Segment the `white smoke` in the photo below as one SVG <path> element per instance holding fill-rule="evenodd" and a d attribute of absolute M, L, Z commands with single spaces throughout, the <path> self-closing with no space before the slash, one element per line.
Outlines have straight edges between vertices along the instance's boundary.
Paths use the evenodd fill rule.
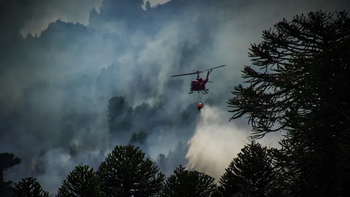
<path fill-rule="evenodd" d="M 218 180 L 230 163 L 237 155 L 248 141 L 248 138 L 251 133 L 247 130 L 239 129 L 233 122 L 227 123 L 231 114 L 224 111 L 220 111 L 217 108 L 206 105 L 201 111 L 200 119 L 197 125 L 194 136 L 192 138 L 189 142 L 189 148 L 186 157 L 188 160 L 188 169 L 195 169 L 211 176 Z M 276 147 L 278 146 L 277 142 L 280 137 L 275 135 L 266 137 L 257 141 L 262 142 L 262 145 L 270 147 L 271 146 Z M 272 143 L 266 143 L 268 142 L 274 142 Z"/>

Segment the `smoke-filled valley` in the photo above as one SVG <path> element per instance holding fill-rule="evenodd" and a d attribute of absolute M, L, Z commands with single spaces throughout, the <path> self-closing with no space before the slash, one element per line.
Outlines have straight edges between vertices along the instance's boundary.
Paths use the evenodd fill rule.
<path fill-rule="evenodd" d="M 234 85 L 242 81 L 240 72 L 244 65 L 249 65 L 248 50 L 250 43 L 261 42 L 261 32 L 272 27 L 284 18 L 290 18 L 294 15 L 321 9 L 333 10 L 342 9 L 347 5 L 345 1 L 268 1 L 190 0 L 192 1 L 174 0 L 152 7 L 149 2 L 141 0 L 103 0 L 89 1 L 78 11 L 77 4 L 65 13 L 54 9 L 64 9 L 74 3 L 64 0 L 59 7 L 56 1 L 37 2 L 27 5 L 19 0 L 2 8 L 1 27 L 0 49 L 0 82 L 1 86 L 0 97 L 0 152 L 10 152 L 22 159 L 22 163 L 7 173 L 6 178 L 15 181 L 27 176 L 37 177 L 45 190 L 55 193 L 61 182 L 76 165 L 86 164 L 96 168 L 114 146 L 132 143 L 141 147 L 144 152 L 159 164 L 161 171 L 168 176 L 179 163 L 194 168 L 218 178 L 232 159 L 241 149 L 250 134 L 250 127 L 244 118 L 229 122 L 231 114 L 227 112 L 227 100 L 231 97 Z M 224 64 L 228 66 L 213 71 L 209 77 L 214 83 L 208 83 L 209 95 L 187 94 L 190 82 L 195 76 L 171 78 L 170 75 L 204 69 Z M 263 145 L 276 146 L 281 134 L 277 133 L 268 135 L 260 141 Z M 197 102 L 203 102 L 206 106 L 200 113 L 196 108 Z M 40 28 L 46 21 L 50 21 L 47 27 Z M 23 17 L 15 17 L 22 11 Z M 83 5 L 85 1 L 77 1 Z M 85 15 L 80 12 L 90 12 Z"/>

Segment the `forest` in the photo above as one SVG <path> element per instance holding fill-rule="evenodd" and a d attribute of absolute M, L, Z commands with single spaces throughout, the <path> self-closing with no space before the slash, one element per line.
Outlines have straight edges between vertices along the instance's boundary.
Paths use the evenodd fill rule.
<path fill-rule="evenodd" d="M 217 11 L 226 8 L 245 8 L 245 4 L 226 4 L 220 1 L 203 3 L 192 1 L 185 3 L 175 0 L 157 7 L 150 7 L 149 1 L 142 10 L 139 0 L 129 4 L 124 1 L 104 0 L 99 13 L 93 9 L 90 13 L 89 26 L 56 20 L 38 36 L 28 35 L 23 39 L 18 32 L 19 23 L 2 23 L 10 32 L 1 38 L 2 64 L 2 81 L 13 85 L 2 89 L 0 111 L 0 184 L 1 197 L 51 196 L 64 197 L 118 197 L 122 196 L 207 197 L 254 197 L 349 196 L 350 170 L 350 110 L 347 92 L 350 82 L 350 72 L 348 68 L 350 61 L 350 18 L 346 11 L 312 11 L 301 14 L 294 14 L 291 20 L 281 17 L 274 27 L 263 31 L 258 44 L 251 42 L 248 55 L 252 65 L 241 67 L 240 79 L 234 79 L 233 90 L 213 87 L 217 92 L 215 97 L 220 99 L 208 98 L 204 101 L 206 105 L 200 113 L 196 108 L 196 102 L 180 96 L 187 85 L 181 79 L 174 82 L 165 81 L 162 77 L 163 62 L 170 61 L 169 66 L 181 65 L 169 71 L 182 71 L 187 69 L 183 62 L 204 62 L 200 58 L 211 52 L 217 41 L 209 34 L 197 33 L 205 31 L 212 32 L 213 26 L 220 27 L 219 16 L 213 17 Z M 202 169 L 186 166 L 187 143 L 192 137 L 197 123 L 211 106 L 225 105 L 231 121 L 239 121 L 250 126 L 249 140 L 230 161 L 218 180 Z M 193 34 L 174 47 L 170 41 L 164 42 L 178 51 L 171 61 L 168 57 L 154 65 L 154 55 L 141 53 L 148 45 L 135 40 L 135 35 L 151 39 L 145 35 L 164 31 L 162 21 L 187 20 L 199 4 L 203 14 L 193 23 L 189 19 L 181 25 L 193 24 L 183 34 Z M 279 147 L 270 147 L 257 142 L 274 133 L 282 133 L 283 137 L 278 141 Z M 120 18 L 119 23 L 127 32 L 110 33 L 107 26 L 114 18 Z M 59 182 L 60 186 L 49 191 L 42 186 L 50 181 Z M 75 70 L 74 64 L 87 64 L 83 71 Z M 151 144 L 163 147 L 163 154 L 153 150 Z M 125 12 L 115 4 L 129 6 L 131 12 Z M 20 67 L 24 62 L 36 69 L 32 71 Z M 150 70 L 159 74 L 158 78 L 148 78 Z M 62 168 L 62 160 L 69 160 L 70 168 Z M 131 73 L 131 77 L 116 82 L 113 78 L 120 78 Z M 16 71 L 16 83 L 7 74 Z M 111 51 L 122 57 L 116 61 L 111 56 Z M 123 63 L 132 63 L 135 67 L 122 68 Z M 131 50 L 138 51 L 138 55 L 129 57 Z M 132 35 L 129 41 L 121 38 L 127 34 Z M 223 17 L 227 17 L 232 10 L 226 9 Z M 159 145 L 158 136 L 166 136 Z M 164 35 L 174 30 L 170 25 Z M 48 178 L 37 179 L 44 174 L 49 174 Z M 172 151 L 165 149 L 168 145 L 174 147 Z M 134 48 L 120 47 L 134 44 Z M 175 103 L 173 97 L 180 97 Z M 65 169 L 71 169 L 67 176 Z M 192 38 L 198 39 L 195 45 Z M 165 44 L 150 47 L 156 48 Z M 209 16 L 203 15 L 207 11 Z"/>

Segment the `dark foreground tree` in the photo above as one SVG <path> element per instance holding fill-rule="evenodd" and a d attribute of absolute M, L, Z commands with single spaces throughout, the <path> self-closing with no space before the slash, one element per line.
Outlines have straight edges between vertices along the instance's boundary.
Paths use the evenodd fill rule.
<path fill-rule="evenodd" d="M 138 147 L 130 145 L 125 146 L 116 146 L 112 152 L 108 154 L 107 158 L 101 163 L 97 172 L 98 175 L 101 180 L 101 192 L 107 197 L 123 197 L 138 196 L 147 197 L 156 196 L 160 190 L 165 177 L 159 170 L 158 166 L 148 158 L 145 158 L 145 154 Z"/>
<path fill-rule="evenodd" d="M 242 196 L 254 196 L 265 197 L 270 196 L 275 192 L 274 188 L 275 188 L 276 173 L 272 164 L 273 160 L 271 153 L 267 147 L 263 147 L 258 142 L 252 141 L 251 143 L 244 146 L 241 150 L 236 159 L 235 157 L 218 182 L 220 183 L 219 190 L 222 194 L 222 196 L 231 196 L 235 194 L 239 194 Z"/>
<path fill-rule="evenodd" d="M 16 183 L 15 182 L 14 191 L 13 197 L 49 197 L 49 193 L 43 189 L 39 182 L 36 181 L 36 178 L 30 177 L 26 178 L 23 178 L 20 182 Z"/>
<path fill-rule="evenodd" d="M 186 170 L 181 165 L 175 169 L 173 174 L 165 181 L 162 191 L 161 196 L 166 197 L 209 197 L 213 195 L 217 188 L 216 184 L 214 183 L 214 179 L 208 175 L 201 173 L 197 171 L 192 171 Z"/>
<path fill-rule="evenodd" d="M 221 197 L 232 197 L 239 194 L 240 189 L 239 185 L 239 181 L 238 177 L 234 174 L 233 169 L 231 169 L 232 161 L 231 164 L 230 163 L 229 168 L 225 169 L 226 172 L 221 176 L 219 180 L 219 184 L 218 189 L 216 193 L 216 196 Z"/>
<path fill-rule="evenodd" d="M 100 196 L 99 187 L 99 182 L 97 177 L 93 169 L 86 165 L 82 166 L 76 166 L 73 170 L 62 183 L 62 185 L 58 190 L 58 192 L 57 197 L 87 197 L 85 196 L 94 197 L 98 197 Z"/>
<path fill-rule="evenodd" d="M 350 87 L 350 70 L 348 66 L 350 62 L 350 19 L 345 11 L 332 13 L 321 11 L 317 12 L 311 12 L 306 15 L 297 16 L 290 22 L 285 20 L 275 25 L 274 29 L 263 32 L 263 43 L 252 45 L 250 54 L 256 69 L 246 66 L 243 71 L 243 78 L 247 79 L 248 86 L 239 85 L 234 88 L 234 97 L 228 101 L 229 107 L 234 107 L 232 119 L 238 118 L 247 115 L 253 128 L 253 137 L 262 137 L 267 133 L 275 131 L 286 131 L 288 137 L 283 140 L 280 158 L 280 168 L 290 173 L 288 177 L 293 177 L 293 185 L 291 193 L 296 196 L 343 196 L 349 194 L 350 168 L 349 148 L 350 144 L 350 98 L 347 93 Z"/>
<path fill-rule="evenodd" d="M 324 12 L 311 12 L 306 16 L 302 15 L 294 17 L 293 21 L 289 22 L 285 20 L 275 25 L 273 30 L 263 32 L 263 42 L 257 45 L 253 44 L 248 57 L 252 57 L 253 64 L 257 66 L 256 70 L 246 65 L 243 71 L 243 78 L 247 79 L 248 86 L 244 88 L 241 84 L 234 87 L 234 98 L 228 100 L 229 107 L 236 108 L 229 111 L 234 113 L 231 119 L 236 119 L 249 113 L 249 120 L 252 124 L 256 137 L 262 137 L 265 133 L 291 128 L 301 128 L 308 122 L 309 114 L 313 114 L 323 108 L 330 111 L 337 109 L 337 116 L 343 117 L 349 108 L 347 105 L 348 95 L 343 93 L 349 89 L 350 73 L 347 65 L 350 60 L 349 52 L 350 32 L 350 22 L 346 12 L 336 12 L 335 17 L 333 13 Z M 329 114 L 324 114 L 324 118 L 329 118 Z M 273 128 L 276 122 L 279 128 Z M 259 69 L 264 72 L 255 71 Z"/>
<path fill-rule="evenodd" d="M 5 197 L 6 196 L 10 196 L 13 188 L 12 187 L 12 182 L 10 181 L 5 181 L 4 176 L 4 172 L 21 163 L 21 159 L 17 158 L 14 154 L 10 153 L 0 153 L 0 194 Z"/>

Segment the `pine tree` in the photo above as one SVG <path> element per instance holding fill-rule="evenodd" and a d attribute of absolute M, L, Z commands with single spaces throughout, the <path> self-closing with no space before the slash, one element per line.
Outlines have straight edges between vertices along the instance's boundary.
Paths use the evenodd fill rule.
<path fill-rule="evenodd" d="M 62 183 L 61 187 L 58 190 L 58 192 L 57 197 L 83 197 L 87 196 L 92 197 L 97 197 L 101 196 L 99 190 L 98 185 L 99 187 L 99 182 L 97 177 L 93 169 L 86 165 L 82 166 L 76 166 L 73 170 Z"/>
<path fill-rule="evenodd" d="M 247 115 L 253 128 L 253 137 L 260 138 L 270 132 L 281 131 L 286 132 L 286 138 L 281 142 L 282 148 L 278 154 L 279 168 L 284 170 L 294 180 L 290 180 L 290 193 L 296 196 L 344 196 L 350 192 L 347 184 L 350 180 L 350 161 L 349 154 L 350 138 L 349 134 L 350 126 L 350 113 L 349 96 L 345 93 L 349 91 L 350 77 L 350 71 L 348 67 L 350 59 L 350 19 L 345 11 L 332 13 L 324 11 L 311 12 L 306 15 L 296 15 L 292 21 L 284 20 L 276 24 L 272 30 L 262 32 L 264 41 L 257 45 L 252 44 L 250 56 L 256 69 L 246 65 L 243 71 L 243 78 L 247 79 L 248 86 L 238 85 L 233 93 L 236 96 L 228 101 L 229 107 L 235 108 L 229 112 L 234 112 L 231 120 Z"/>
<path fill-rule="evenodd" d="M 131 121 L 133 113 L 133 109 L 131 108 L 125 98 L 126 97 L 119 96 L 118 97 L 114 97 L 109 100 L 108 103 L 108 125 L 110 134 L 118 135 L 121 132 L 126 132 L 130 130 L 132 126 Z"/>
<path fill-rule="evenodd" d="M 15 184 L 14 189 L 14 193 L 13 197 L 49 197 L 49 193 L 43 189 L 39 182 L 37 182 L 36 178 L 30 177 L 26 178 L 23 178 L 20 182 L 16 183 Z"/>
<path fill-rule="evenodd" d="M 161 188 L 165 177 L 159 170 L 158 166 L 153 161 L 148 158 L 145 158 L 145 154 L 138 147 L 130 145 L 125 146 L 116 146 L 112 152 L 108 154 L 107 158 L 99 166 L 97 173 L 101 181 L 100 190 L 107 197 L 120 197 L 141 196 L 149 197 L 157 195 Z"/>
<path fill-rule="evenodd" d="M 175 169 L 173 174 L 166 180 L 163 187 L 161 196 L 166 197 L 208 197 L 212 196 L 215 192 L 217 187 L 215 183 L 213 178 L 208 175 L 201 173 L 197 171 L 192 171 L 186 170 L 181 165 Z"/>
<path fill-rule="evenodd" d="M 256 196 L 263 197 L 270 196 L 274 190 L 274 183 L 276 179 L 276 173 L 274 169 L 273 163 L 273 159 L 270 151 L 266 147 L 262 147 L 258 142 L 252 141 L 251 143 L 246 145 L 242 148 L 240 153 L 233 160 L 228 167 L 225 172 L 220 179 L 219 182 L 220 183 L 219 190 L 222 194 L 222 196 L 231 196 L 235 194 L 239 194 L 243 196 Z"/>
<path fill-rule="evenodd" d="M 17 158 L 14 154 L 10 153 L 0 153 L 0 193 L 5 196 L 10 196 L 12 192 L 12 182 L 10 181 L 5 181 L 4 176 L 4 172 L 21 163 L 21 159 Z"/>

